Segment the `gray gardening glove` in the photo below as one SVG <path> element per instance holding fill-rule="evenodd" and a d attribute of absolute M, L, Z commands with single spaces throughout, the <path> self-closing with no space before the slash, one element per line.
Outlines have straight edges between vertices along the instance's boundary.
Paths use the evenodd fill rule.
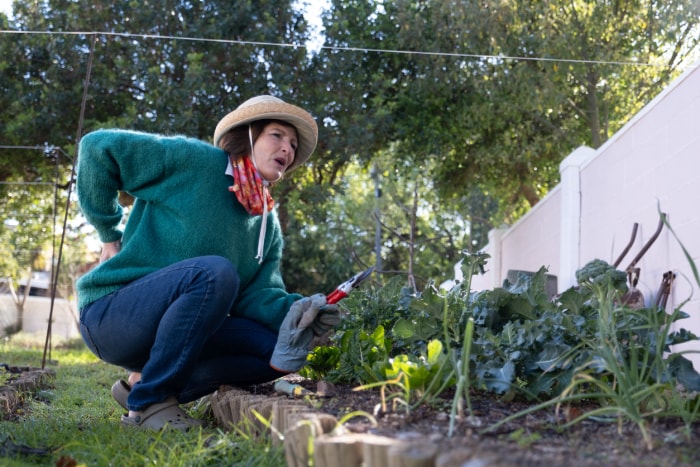
<path fill-rule="evenodd" d="M 311 327 L 322 306 L 327 303 L 324 295 L 318 294 L 311 297 L 305 297 L 293 303 L 280 328 L 277 342 L 270 361 L 270 366 L 280 372 L 289 373 L 299 370 L 304 366 L 309 351 L 313 346 L 314 331 Z"/>
<path fill-rule="evenodd" d="M 315 337 L 321 336 L 327 333 L 334 327 L 340 323 L 340 314 L 338 306 L 334 304 L 327 304 L 325 295 L 321 294 L 317 294 L 307 298 L 311 300 L 311 305 L 305 308 L 299 327 L 304 328 L 310 327 Z"/>
<path fill-rule="evenodd" d="M 320 308 L 318 313 L 311 325 L 315 337 L 323 336 L 328 333 L 341 322 L 340 312 L 338 306 L 334 304 L 332 305 L 326 304 Z"/>

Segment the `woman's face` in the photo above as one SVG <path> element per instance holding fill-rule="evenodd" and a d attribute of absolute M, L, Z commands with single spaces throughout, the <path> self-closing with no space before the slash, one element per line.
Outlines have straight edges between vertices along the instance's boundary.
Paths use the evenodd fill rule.
<path fill-rule="evenodd" d="M 278 122 L 272 122 L 265 126 L 262 132 L 256 140 L 254 144 L 253 156 L 256 167 L 263 178 L 270 182 L 274 182 L 280 179 L 294 160 L 298 143 L 296 129 L 292 126 Z"/>

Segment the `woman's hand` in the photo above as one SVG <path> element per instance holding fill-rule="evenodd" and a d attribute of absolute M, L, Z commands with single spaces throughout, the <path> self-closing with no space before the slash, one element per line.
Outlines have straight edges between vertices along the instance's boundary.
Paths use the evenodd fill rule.
<path fill-rule="evenodd" d="M 105 261 L 116 255 L 120 251 L 121 247 L 121 241 L 116 241 L 114 242 L 104 243 L 102 249 L 100 257 L 100 263 Z"/>

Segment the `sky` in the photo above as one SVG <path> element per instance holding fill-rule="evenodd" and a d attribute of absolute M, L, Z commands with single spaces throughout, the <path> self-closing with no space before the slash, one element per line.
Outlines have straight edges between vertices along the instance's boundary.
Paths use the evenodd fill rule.
<path fill-rule="evenodd" d="M 12 0 L 0 0 L 0 11 L 5 13 L 9 16 L 11 12 L 11 10 Z"/>

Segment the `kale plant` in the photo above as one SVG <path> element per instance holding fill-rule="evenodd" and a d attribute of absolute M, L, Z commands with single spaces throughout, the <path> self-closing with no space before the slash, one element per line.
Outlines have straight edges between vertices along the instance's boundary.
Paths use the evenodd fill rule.
<path fill-rule="evenodd" d="M 339 382 L 373 383 L 395 374 L 398 361 L 416 374 L 434 374 L 435 369 L 416 370 L 415 365 L 427 365 L 428 344 L 440 339 L 445 353 L 458 351 L 463 342 L 467 321 L 474 320 L 469 369 L 471 386 L 500 394 L 525 394 L 532 398 L 555 397 L 569 385 L 579 369 L 585 367 L 602 374 L 608 371 L 599 350 L 611 338 L 605 333 L 614 333 L 615 355 L 622 361 L 638 355 L 641 348 L 647 353 L 637 364 L 649 367 L 645 377 L 659 381 L 681 380 L 692 390 L 700 390 L 700 377 L 684 357 L 669 353 L 672 345 L 698 339 L 687 330 L 670 331 L 670 323 L 688 316 L 678 309 L 672 315 L 658 308 L 632 310 L 618 303 L 626 288 L 622 282 L 623 273 L 596 259 L 577 273 L 582 283 L 550 299 L 545 290 L 547 269 L 543 268 L 531 275 L 520 275 L 514 284 L 506 281 L 502 287 L 481 291 L 465 290 L 464 282 L 457 281 L 450 289 L 438 288 L 432 281 L 418 294 L 395 277 L 383 287 L 362 288 L 341 302 L 347 316 L 333 342 L 338 351 L 324 353 L 337 367 L 325 371 L 329 379 Z M 440 379 L 449 380 L 448 369 L 442 366 Z M 601 297 L 609 301 L 604 308 L 600 302 Z"/>

